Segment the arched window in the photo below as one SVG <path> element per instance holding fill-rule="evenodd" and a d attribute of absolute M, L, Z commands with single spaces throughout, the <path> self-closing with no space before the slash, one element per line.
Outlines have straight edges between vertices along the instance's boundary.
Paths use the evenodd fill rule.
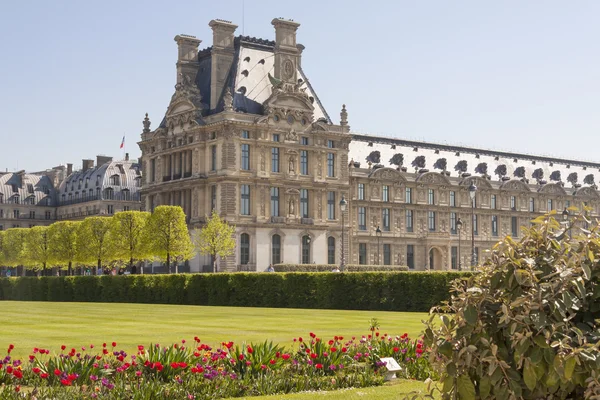
<path fill-rule="evenodd" d="M 334 237 L 328 237 L 328 264 L 336 264 L 335 255 L 335 248 L 336 250 L 335 242 L 336 242 Z"/>
<path fill-rule="evenodd" d="M 250 239 L 248 234 L 244 233 L 240 235 L 240 264 L 244 265 L 249 263 L 250 257 Z"/>
<path fill-rule="evenodd" d="M 302 237 L 302 264 L 308 264 L 312 261 L 310 261 L 311 255 L 311 248 L 310 250 L 311 238 L 307 235 L 306 235 Z"/>
<path fill-rule="evenodd" d="M 272 264 L 277 264 L 281 263 L 281 236 L 276 234 L 272 236 Z"/>
<path fill-rule="evenodd" d="M 110 200 L 114 199 L 114 192 L 112 188 L 106 188 L 104 192 L 104 199 L 106 199 Z"/>

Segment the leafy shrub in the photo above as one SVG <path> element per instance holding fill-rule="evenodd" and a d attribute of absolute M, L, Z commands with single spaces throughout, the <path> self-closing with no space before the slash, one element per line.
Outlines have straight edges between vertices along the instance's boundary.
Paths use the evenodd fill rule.
<path fill-rule="evenodd" d="M 333 264 L 275 264 L 274 268 L 276 272 L 330 272 L 336 268 L 339 268 L 339 265 Z M 394 265 L 364 265 L 350 264 L 345 266 L 345 272 L 390 272 L 407 271 L 410 269 L 406 266 Z"/>
<path fill-rule="evenodd" d="M 236 273 L 109 276 L 27 277 L 0 279 L 0 299 L 5 300 L 145 303 L 154 304 L 190 304 L 194 305 L 330 309 L 381 310 L 396 311 L 427 311 L 444 300 L 448 300 L 451 281 L 462 276 L 470 276 L 469 272 L 390 272 L 323 273 L 315 272 L 280 273 Z"/>
<path fill-rule="evenodd" d="M 600 391 L 597 372 L 600 367 L 600 232 L 597 225 L 590 229 L 572 233 L 572 240 L 565 226 L 551 217 L 543 216 L 534 221 L 534 227 L 526 229 L 526 234 L 518 243 L 509 238 L 495 246 L 488 261 L 480 269 L 480 273 L 455 281 L 450 302 L 432 310 L 424 341 L 431 350 L 430 361 L 439 372 L 445 398 L 474 399 L 547 399 L 584 398 Z M 582 214 L 573 223 L 581 224 L 585 218 Z M 441 325 L 437 320 L 441 316 Z"/>

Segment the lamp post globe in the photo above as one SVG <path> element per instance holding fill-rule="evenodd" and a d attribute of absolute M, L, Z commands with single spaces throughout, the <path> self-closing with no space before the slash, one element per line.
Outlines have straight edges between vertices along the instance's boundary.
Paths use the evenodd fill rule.
<path fill-rule="evenodd" d="M 345 255 L 344 232 L 344 214 L 347 208 L 347 202 L 343 194 L 339 204 L 341 215 L 342 226 L 341 243 L 340 270 L 342 273 L 345 269 Z"/>

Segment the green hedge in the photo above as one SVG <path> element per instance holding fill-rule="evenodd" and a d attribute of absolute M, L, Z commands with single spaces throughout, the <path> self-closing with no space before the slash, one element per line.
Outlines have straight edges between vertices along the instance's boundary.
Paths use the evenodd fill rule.
<path fill-rule="evenodd" d="M 275 264 L 274 268 L 276 272 L 330 272 L 334 269 L 339 267 L 339 265 L 333 264 Z M 350 264 L 345 266 L 345 272 L 392 272 L 407 271 L 410 269 L 406 266 L 394 265 L 366 265 Z"/>
<path fill-rule="evenodd" d="M 449 298 L 450 281 L 470 273 L 448 272 L 357 272 L 352 274 L 338 273 L 244 273 L 101 276 L 34 277 L 0 278 L 0 300 L 102 302 L 207 305 L 214 306 L 233 306 L 290 308 L 413 311 L 427 312 L 433 306 Z"/>

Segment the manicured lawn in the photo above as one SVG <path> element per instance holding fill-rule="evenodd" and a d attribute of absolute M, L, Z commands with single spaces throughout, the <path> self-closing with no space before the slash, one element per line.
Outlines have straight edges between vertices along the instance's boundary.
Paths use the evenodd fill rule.
<path fill-rule="evenodd" d="M 326 339 L 338 335 L 349 337 L 367 335 L 371 318 L 378 318 L 382 333 L 399 334 L 407 333 L 414 338 L 422 332 L 422 322 L 428 315 L 424 313 L 396 313 L 392 312 L 250 308 L 104 303 L 68 303 L 0 301 L 0 357 L 9 344 L 14 344 L 13 356 L 26 357 L 34 347 L 47 348 L 53 351 L 59 351 L 62 344 L 77 348 L 93 344 L 98 346 L 105 342 L 117 342 L 119 348 L 131 353 L 141 344 L 157 343 L 168 344 L 184 339 L 191 341 L 196 335 L 205 343 L 216 345 L 223 341 L 245 342 L 270 340 L 290 346 L 294 337 L 307 337 L 311 331 Z"/>
<path fill-rule="evenodd" d="M 409 398 L 413 396 L 406 396 L 410 393 L 416 394 L 418 392 L 425 394 L 428 386 L 423 382 L 408 380 L 395 380 L 391 383 L 380 387 L 376 387 L 355 389 L 346 389 L 328 392 L 312 392 L 282 395 L 251 397 L 235 398 L 238 400 L 309 400 L 317 399 L 332 400 L 354 400 L 363 399 L 376 400 L 395 400 Z M 437 392 L 435 399 L 440 398 Z M 234 400 L 232 398 L 227 400 Z"/>

